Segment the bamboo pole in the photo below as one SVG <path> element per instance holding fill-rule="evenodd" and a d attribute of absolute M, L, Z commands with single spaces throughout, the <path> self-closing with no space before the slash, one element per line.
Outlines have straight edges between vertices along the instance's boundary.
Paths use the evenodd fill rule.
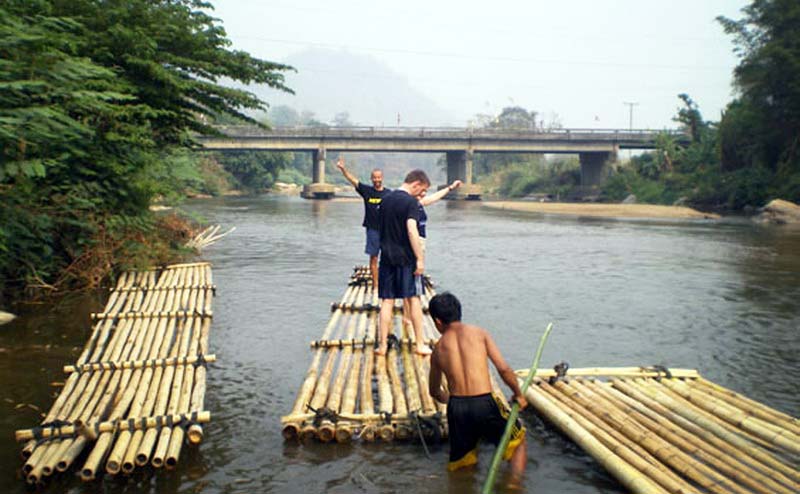
<path fill-rule="evenodd" d="M 168 407 L 170 391 L 172 387 L 175 367 L 171 366 L 163 368 L 161 376 L 160 382 L 154 398 L 153 413 L 156 415 L 165 415 Z M 143 466 L 149 461 L 160 432 L 153 429 L 148 429 L 144 434 L 138 446 L 134 461 L 137 466 Z M 180 343 L 184 338 L 184 334 L 186 331 L 186 324 L 179 320 L 176 326 L 176 331 L 175 342 L 172 346 L 170 352 L 170 356 L 178 356 Z M 157 371 L 162 369 L 157 367 Z"/>
<path fill-rule="evenodd" d="M 145 436 L 145 432 L 141 430 L 136 430 L 131 436 L 127 448 L 123 457 L 122 470 L 125 473 L 130 473 L 134 470 L 138 460 L 142 466 L 147 463 L 149 453 L 149 449 L 146 455 L 138 456 Z M 161 367 L 153 368 L 144 371 L 152 370 L 152 376 L 146 392 L 144 402 L 140 410 L 140 415 L 149 415 L 153 413 L 158 397 L 158 393 L 161 388 L 162 380 L 165 368 Z M 173 338 L 178 339 L 180 330 L 175 319 L 168 319 L 164 338 L 157 354 L 161 356 L 170 355 Z"/>
<path fill-rule="evenodd" d="M 350 369 L 350 363 L 352 359 L 353 347 L 347 347 L 341 350 L 339 362 L 338 370 L 325 406 L 337 414 L 341 409 L 342 397 L 344 392 L 346 378 Z M 317 437 L 324 442 L 328 442 L 334 439 L 337 427 L 336 424 L 329 420 L 323 420 L 317 430 Z M 353 339 L 355 334 L 359 316 L 352 314 L 349 319 L 344 335 L 346 339 Z M 363 297 L 364 293 L 362 290 L 356 299 L 356 304 L 363 303 Z"/>
<path fill-rule="evenodd" d="M 722 399 L 735 406 L 742 409 L 750 410 L 753 414 L 766 421 L 790 430 L 796 434 L 800 434 L 800 418 L 796 418 L 742 395 L 722 386 L 702 378 L 688 382 L 694 387 L 700 388 L 718 398 Z"/>
<path fill-rule="evenodd" d="M 696 424 L 751 455 L 763 463 L 780 472 L 795 481 L 800 481 L 800 472 L 786 465 L 770 454 L 755 445 L 732 430 L 709 414 L 682 399 L 677 395 L 673 396 L 664 393 L 670 389 L 662 386 L 635 380 L 628 383 L 673 412 Z M 625 393 L 625 389 L 619 386 L 615 379 L 611 384 Z"/>
<path fill-rule="evenodd" d="M 641 412 L 624 401 L 611 394 L 606 394 L 597 388 L 587 386 L 577 383 L 577 387 L 585 389 L 607 405 L 622 411 L 635 419 L 637 423 L 659 435 L 675 447 L 704 462 L 734 481 L 740 486 L 745 486 L 751 490 L 765 494 L 773 494 L 784 491 L 766 487 L 765 483 L 769 485 L 778 485 L 740 462 L 730 458 L 717 448 L 685 431 L 673 423 L 656 415 Z M 793 494 L 791 491 L 784 494 Z"/>
<path fill-rule="evenodd" d="M 628 437 L 631 441 L 635 441 L 663 462 L 708 490 L 717 494 L 727 494 L 734 492 L 741 494 L 750 494 L 748 490 L 742 488 L 728 478 L 722 475 L 691 456 L 673 447 L 657 434 L 645 428 L 632 418 L 621 413 L 615 409 L 610 409 L 603 403 L 590 399 L 563 381 L 557 381 L 554 386 L 560 391 L 566 393 L 572 398 L 593 413 L 601 417 L 609 426 L 613 427 Z"/>
<path fill-rule="evenodd" d="M 686 430 L 714 445 L 729 455 L 745 461 L 785 485 L 792 487 L 795 491 L 800 490 L 800 485 L 793 481 L 777 470 L 773 468 L 760 457 L 768 454 L 759 449 L 757 455 L 753 454 L 752 447 L 741 448 L 732 443 L 725 440 L 725 436 L 718 436 L 712 432 L 668 408 L 631 384 L 622 380 L 616 380 L 612 385 L 611 391 L 615 392 L 620 398 L 627 397 L 634 403 L 638 403 L 646 409 L 658 414 L 681 426 Z"/>
<path fill-rule="evenodd" d="M 313 352 L 312 361 L 308 369 L 304 380 L 297 397 L 290 415 L 295 415 L 303 412 L 315 388 L 318 374 L 318 367 L 323 354 L 322 349 L 318 349 Z M 282 432 L 283 437 L 287 440 L 299 437 L 301 424 L 289 423 L 284 425 Z M 332 316 L 323 332 L 322 340 L 329 338 L 343 313 L 342 311 L 335 311 Z M 349 302 L 357 291 L 364 288 L 349 285 L 342 299 L 343 303 Z"/>
<path fill-rule="evenodd" d="M 198 411 L 204 409 L 204 402 L 206 386 L 206 377 L 207 371 L 206 366 L 200 365 L 195 370 L 195 383 L 191 398 L 190 411 Z M 199 444 L 203 438 L 203 427 L 197 424 L 193 424 L 187 429 L 187 434 L 190 444 Z M 209 348 L 208 339 L 209 341 L 210 320 L 204 319 L 200 339 L 200 352 L 207 352 Z"/>
<path fill-rule="evenodd" d="M 512 431 L 516 422 L 520 407 L 519 403 L 515 402 L 512 406 L 506 420 L 505 429 L 494 454 L 487 478 L 483 485 L 482 494 L 490 494 L 493 490 L 496 472 L 510 439 Z M 520 388 L 520 390 L 523 395 L 528 388 L 535 374 L 547 339 L 552 329 L 553 324 L 549 323 L 544 332 L 541 338 L 532 364 L 528 375 L 524 380 Z"/>
<path fill-rule="evenodd" d="M 316 385 L 308 407 L 312 410 L 322 410 L 325 406 L 329 395 L 334 366 L 339 354 L 339 348 L 327 349 L 328 356 L 317 379 Z M 319 431 L 315 424 L 306 424 L 301 430 L 300 435 L 301 439 L 307 440 L 314 436 L 319 437 Z M 322 440 L 331 440 L 335 430 L 331 429 L 326 432 L 326 437 L 319 438 Z M 347 326 L 347 322 L 354 316 L 352 313 L 346 313 L 343 322 L 343 326 Z M 343 329 L 339 327 L 337 331 L 340 335 Z M 331 435 L 327 435 L 328 431 Z"/>
<path fill-rule="evenodd" d="M 377 379 L 378 394 L 379 400 L 378 409 L 381 415 L 391 416 L 394 410 L 394 403 L 391 386 L 388 374 L 388 353 L 383 356 L 377 356 L 375 359 L 375 375 Z M 377 430 L 379 438 L 385 441 L 391 441 L 394 437 L 394 431 L 390 424 L 385 424 Z M 393 329 L 389 327 L 389 335 Z"/>
<path fill-rule="evenodd" d="M 138 417 L 142 415 L 142 410 L 147 394 L 153 383 L 153 366 L 142 367 L 140 379 L 130 406 L 129 417 Z M 118 436 L 115 444 L 106 462 L 106 471 L 111 474 L 117 474 L 121 470 L 124 455 L 130 443 L 133 431 L 127 430 L 121 432 Z M 150 357 L 157 356 L 162 346 L 167 327 L 167 319 L 161 319 L 158 322 L 154 339 L 150 347 Z"/>
<path fill-rule="evenodd" d="M 361 349 L 353 347 L 351 350 L 351 365 L 346 378 L 346 386 L 342 400 L 341 409 L 341 414 L 353 414 L 355 410 L 356 402 L 359 389 L 359 378 L 361 374 L 361 362 L 365 352 L 372 351 L 368 349 Z M 338 443 L 350 442 L 353 430 L 353 423 L 349 421 L 339 421 L 336 425 L 335 438 Z M 359 338 L 365 339 L 367 324 L 369 319 L 365 313 L 358 316 L 358 325 L 357 334 Z"/>
<path fill-rule="evenodd" d="M 549 421 L 554 424 L 589 454 L 628 489 L 635 494 L 668 494 L 666 490 L 651 480 L 606 447 L 596 438 L 584 429 L 580 425 L 542 393 L 536 386 L 530 386 L 525 393 L 526 400 Z"/>
<path fill-rule="evenodd" d="M 64 373 L 81 372 L 112 371 L 131 369 L 135 370 L 138 369 L 152 367 L 160 367 L 182 365 L 191 365 L 200 362 L 212 363 L 216 361 L 216 355 L 207 355 L 200 354 L 196 355 L 181 356 L 166 358 L 151 358 L 139 360 L 131 360 L 119 362 L 94 362 L 77 365 L 70 365 L 64 366 Z M 152 323 L 157 324 L 167 319 L 163 318 Z"/>
<path fill-rule="evenodd" d="M 610 402 L 614 403 L 618 408 L 629 411 L 635 411 L 649 421 L 649 428 L 661 427 L 673 436 L 672 443 L 702 460 L 755 491 L 765 494 L 794 494 L 798 490 L 785 487 L 742 461 L 747 452 L 735 451 L 728 447 L 720 447 L 718 442 L 707 440 L 696 432 L 695 428 L 684 429 L 679 421 L 675 422 L 665 417 L 654 410 L 621 392 L 607 386 L 601 386 L 597 384 L 583 384 Z"/>
<path fill-rule="evenodd" d="M 165 460 L 165 466 L 169 469 L 176 468 L 185 435 L 185 427 L 174 427 L 167 449 Z M 177 410 L 181 413 L 188 413 L 190 408 L 192 389 L 194 382 L 194 368 L 190 365 L 185 365 L 183 371 L 184 375 Z M 189 349 L 190 354 L 198 351 L 202 321 L 196 319 L 191 343 Z"/>
<path fill-rule="evenodd" d="M 133 399 L 142 373 L 141 369 L 128 369 L 114 371 L 107 391 L 97 408 L 102 412 L 98 415 L 101 419 L 106 417 L 104 411 L 108 408 L 118 391 L 122 393 L 121 397 L 108 416 L 111 421 L 122 418 Z M 81 478 L 85 481 L 94 479 L 102 461 L 106 456 L 116 435 L 115 431 L 101 433 L 97 439 L 93 448 L 81 469 Z M 147 355 L 158 331 L 158 321 L 143 321 L 137 320 L 134 324 L 133 341 L 128 343 L 129 351 L 134 358 Z M 131 374 L 135 379 L 130 387 L 126 386 L 131 383 Z M 66 463 L 71 463 L 73 456 Z M 140 323 L 138 327 L 136 323 Z M 127 354 L 124 358 L 128 358 Z"/>
<path fill-rule="evenodd" d="M 549 399 L 574 420 L 581 427 L 596 438 L 607 448 L 644 475 L 657 483 L 669 492 L 675 494 L 693 493 L 697 490 L 674 473 L 646 450 L 634 442 L 629 441 L 626 437 L 614 429 L 607 428 L 602 420 L 581 406 L 565 394 L 557 391 L 545 381 L 539 381 L 538 385 L 541 390 L 546 393 Z"/>
<path fill-rule="evenodd" d="M 566 371 L 565 377 L 603 377 L 607 378 L 620 377 L 650 377 L 654 378 L 659 377 L 664 377 L 664 372 L 644 367 L 588 367 L 586 368 L 571 368 Z M 674 369 L 670 368 L 669 371 L 673 378 L 683 378 L 688 379 L 699 378 L 700 375 L 697 370 L 689 369 Z M 536 370 L 536 376 L 543 379 L 557 376 L 556 370 L 550 368 L 544 368 Z M 523 378 L 527 375 L 528 369 L 516 371 L 517 376 Z"/>
<path fill-rule="evenodd" d="M 172 384 L 169 391 L 169 400 L 167 408 L 167 413 L 171 415 L 179 412 L 179 405 L 181 401 L 181 390 L 183 386 L 183 380 L 185 376 L 185 366 L 174 368 Z M 154 467 L 159 468 L 163 466 L 166 458 L 167 451 L 173 431 L 173 427 L 163 427 L 160 432 L 152 458 L 151 463 Z M 181 340 L 181 345 L 179 349 L 179 355 L 185 355 L 190 344 L 190 340 L 194 323 L 194 319 L 189 318 L 185 324 L 185 330 Z"/>
<path fill-rule="evenodd" d="M 372 392 L 372 379 L 374 367 L 374 352 L 370 349 L 364 349 L 363 354 L 364 362 L 362 366 L 362 373 L 360 381 L 359 400 L 360 410 L 362 415 L 374 414 L 375 408 Z M 374 338 L 377 330 L 377 314 L 373 313 L 368 316 L 367 333 L 368 336 Z M 367 441 L 371 442 L 375 440 L 376 432 L 376 427 L 363 427 L 360 432 L 360 437 Z"/>
<path fill-rule="evenodd" d="M 398 369 L 398 349 L 392 348 L 387 350 L 386 361 L 386 368 L 389 379 L 394 407 L 392 413 L 401 417 L 408 415 L 408 409 L 406 400 L 404 395 L 402 383 Z M 394 428 L 393 435 L 399 439 L 407 439 L 411 432 L 409 428 L 401 427 Z M 402 320 L 398 321 L 396 317 L 395 325 L 399 323 L 398 327 L 402 326 Z"/>
<path fill-rule="evenodd" d="M 776 429 L 770 425 L 744 411 L 734 408 L 717 399 L 707 395 L 700 396 L 683 383 L 665 379 L 662 383 L 689 401 L 724 420 L 753 434 L 770 443 L 796 455 L 800 455 L 800 436 L 794 434 L 787 430 Z"/>

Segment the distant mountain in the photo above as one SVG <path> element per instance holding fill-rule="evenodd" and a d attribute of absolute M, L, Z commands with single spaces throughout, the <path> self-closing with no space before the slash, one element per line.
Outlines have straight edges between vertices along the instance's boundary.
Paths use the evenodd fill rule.
<path fill-rule="evenodd" d="M 296 68 L 298 73 L 287 73 L 287 85 L 295 91 L 295 96 L 266 88 L 249 88 L 272 106 L 287 105 L 300 112 L 308 111 L 313 112 L 317 120 L 330 124 L 338 113 L 347 112 L 353 125 L 380 126 L 398 126 L 398 113 L 401 126 L 435 126 L 458 125 L 464 123 L 454 121 L 454 117 L 429 98 L 411 86 L 405 77 L 395 72 L 373 56 L 357 55 L 349 52 L 321 49 L 312 49 L 287 57 L 283 62 Z"/>

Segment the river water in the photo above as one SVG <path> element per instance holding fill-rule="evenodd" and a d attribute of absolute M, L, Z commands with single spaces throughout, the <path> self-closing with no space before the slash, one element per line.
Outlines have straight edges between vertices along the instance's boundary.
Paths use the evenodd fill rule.
<path fill-rule="evenodd" d="M 565 359 L 572 367 L 660 365 L 697 369 L 706 377 L 790 414 L 800 414 L 800 231 L 753 225 L 746 221 L 698 222 L 618 221 L 547 216 L 491 210 L 476 203 L 445 203 L 430 207 L 427 270 L 439 287 L 457 294 L 464 307 L 464 320 L 489 328 L 513 368 L 528 367 L 547 322 L 555 324 L 543 356 L 542 367 Z M 479 469 L 450 475 L 445 470 L 447 445 L 435 447 L 428 461 L 419 443 L 285 444 L 280 435 L 280 416 L 290 410 L 311 358 L 308 342 L 319 337 L 330 315 L 329 303 L 340 298 L 353 265 L 365 263 L 360 201 L 311 202 L 296 198 L 263 196 L 191 202 L 183 207 L 211 223 L 237 228 L 233 234 L 207 250 L 205 257 L 213 263 L 217 291 L 210 347 L 219 359 L 210 369 L 206 404 L 214 416 L 200 449 L 185 453 L 176 472 L 137 472 L 133 477 L 83 485 L 71 475 L 54 479 L 48 492 L 288 493 L 478 492 L 491 456 L 491 448 L 482 449 Z M 103 308 L 103 293 L 64 300 L 55 307 L 33 306 L 17 321 L 0 329 L 0 451 L 2 492 L 26 492 L 17 472 L 21 465 L 12 430 L 33 425 L 52 403 L 52 381 L 64 380 L 59 367 L 75 359 L 89 332 L 88 313 Z M 529 426 L 527 493 L 616 493 L 625 491 L 586 455 L 529 411 L 522 415 Z"/>

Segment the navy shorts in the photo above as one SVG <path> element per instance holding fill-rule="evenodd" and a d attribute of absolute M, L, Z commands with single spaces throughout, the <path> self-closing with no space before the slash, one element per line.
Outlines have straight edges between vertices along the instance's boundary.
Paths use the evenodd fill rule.
<path fill-rule="evenodd" d="M 380 250 L 380 231 L 378 230 L 366 228 L 366 240 L 365 253 L 371 257 L 378 257 Z"/>
<path fill-rule="evenodd" d="M 399 299 L 422 295 L 424 291 L 422 283 L 422 277 L 414 275 L 415 266 L 394 266 L 381 263 L 379 267 L 379 298 L 384 299 Z"/>

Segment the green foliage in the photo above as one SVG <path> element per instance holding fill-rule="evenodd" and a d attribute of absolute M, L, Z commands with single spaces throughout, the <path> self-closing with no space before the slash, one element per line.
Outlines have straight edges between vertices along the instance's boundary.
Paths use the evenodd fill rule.
<path fill-rule="evenodd" d="M 199 0 L 7 0 L 0 8 L 0 292 L 30 286 L 90 284 L 110 271 L 118 260 L 113 256 L 152 258 L 164 253 L 150 237 L 185 228 L 179 221 L 163 222 L 147 210 L 154 198 L 176 199 L 176 190 L 208 188 L 202 161 L 176 148 L 192 145 L 190 132 L 213 132 L 208 123 L 223 117 L 252 122 L 244 111 L 266 108 L 253 94 L 218 84 L 224 79 L 247 83 L 260 83 L 285 90 L 282 73 L 290 67 L 256 59 L 243 52 L 230 50 L 223 28 L 207 13 L 211 5 Z"/>
<path fill-rule="evenodd" d="M 243 151 L 239 152 L 229 152 L 217 154 L 216 158 L 224 167 L 238 182 L 241 187 L 252 192 L 262 191 L 272 187 L 280 171 L 288 166 L 291 162 L 293 157 L 291 153 L 275 152 Z"/>
<path fill-rule="evenodd" d="M 785 181 L 800 172 L 800 29 L 800 4 L 795 0 L 755 0 L 743 9 L 744 17 L 739 20 L 717 17 L 726 32 L 734 36 L 735 52 L 741 59 L 734 72 L 734 80 L 739 96 L 728 108 L 721 122 L 721 140 L 723 166 L 730 171 L 746 167 L 765 167 L 776 172 L 777 181 Z"/>

